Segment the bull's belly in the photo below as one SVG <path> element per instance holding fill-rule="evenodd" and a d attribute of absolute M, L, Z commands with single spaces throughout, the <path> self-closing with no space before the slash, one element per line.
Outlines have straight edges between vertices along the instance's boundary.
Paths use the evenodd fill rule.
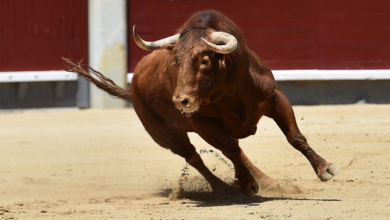
<path fill-rule="evenodd" d="M 213 105 L 208 108 L 201 111 L 200 114 L 203 117 L 212 119 L 218 121 L 224 131 L 224 133 L 231 137 L 240 139 L 245 138 L 256 133 L 257 129 L 257 125 L 258 119 L 256 118 L 260 115 L 251 115 L 251 117 L 244 121 L 242 114 L 239 114 L 232 111 L 228 111 L 225 109 L 220 108 Z"/>
<path fill-rule="evenodd" d="M 242 139 L 247 137 L 256 133 L 257 127 L 254 127 L 254 128 L 250 130 L 243 128 L 237 128 L 233 130 L 229 131 L 227 131 L 227 133 L 230 137 L 235 138 Z"/>
<path fill-rule="evenodd" d="M 233 138 L 237 138 L 240 139 L 245 138 L 256 133 L 257 129 L 257 126 L 246 126 L 240 123 L 236 123 L 233 125 L 226 125 L 226 123 L 223 127 L 225 131 L 228 135 L 229 136 Z"/>

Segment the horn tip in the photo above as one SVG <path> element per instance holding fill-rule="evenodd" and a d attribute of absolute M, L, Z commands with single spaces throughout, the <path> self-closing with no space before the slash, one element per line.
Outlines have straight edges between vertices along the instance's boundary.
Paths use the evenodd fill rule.
<path fill-rule="evenodd" d="M 136 29 L 136 27 L 134 24 L 133 29 L 133 35 L 134 39 L 140 38 L 139 37 L 139 35 Z"/>
<path fill-rule="evenodd" d="M 209 43 L 205 38 L 201 38 L 201 40 L 207 44 Z"/>

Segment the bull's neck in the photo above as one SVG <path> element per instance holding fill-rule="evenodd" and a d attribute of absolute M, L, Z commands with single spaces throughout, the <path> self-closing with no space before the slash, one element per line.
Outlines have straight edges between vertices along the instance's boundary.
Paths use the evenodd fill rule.
<path fill-rule="evenodd" d="M 256 55 L 252 52 L 250 50 L 248 54 L 249 56 L 248 63 L 245 63 L 245 66 L 241 66 L 234 74 L 240 74 L 235 77 L 235 81 L 229 82 L 226 93 L 221 101 L 218 105 L 222 107 L 242 114 L 243 120 L 251 120 L 246 116 L 250 115 L 257 117 L 259 108 L 258 104 L 265 100 L 274 90 L 275 82 L 271 71 L 267 65 Z"/>
<path fill-rule="evenodd" d="M 235 77 L 234 81 L 227 83 L 226 90 L 227 91 L 221 101 L 229 102 L 224 106 L 229 107 L 235 106 L 234 108 L 238 110 L 240 108 L 244 109 L 249 107 L 247 105 L 249 101 L 249 100 L 251 96 L 252 98 L 255 87 L 249 71 L 249 68 L 242 68 L 239 72 L 235 72 L 241 75 Z"/>

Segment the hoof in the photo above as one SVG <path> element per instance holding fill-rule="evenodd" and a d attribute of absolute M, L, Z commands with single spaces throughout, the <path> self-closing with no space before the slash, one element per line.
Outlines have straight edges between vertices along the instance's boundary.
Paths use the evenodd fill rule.
<path fill-rule="evenodd" d="M 319 177 L 321 181 L 325 182 L 331 179 L 339 172 L 338 168 L 331 164 L 328 167 L 324 168 L 322 172 L 318 174 L 318 178 Z"/>
<path fill-rule="evenodd" d="M 240 192 L 246 196 L 253 196 L 258 193 L 259 189 L 259 186 L 258 184 L 254 179 L 251 183 L 247 183 L 243 184 L 238 180 L 237 179 L 234 183 L 234 185 L 238 188 Z"/>

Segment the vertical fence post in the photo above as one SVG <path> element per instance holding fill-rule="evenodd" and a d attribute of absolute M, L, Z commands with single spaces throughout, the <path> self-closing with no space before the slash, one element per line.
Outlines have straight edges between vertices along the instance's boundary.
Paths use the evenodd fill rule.
<path fill-rule="evenodd" d="M 126 0 L 89 0 L 89 15 L 89 63 L 91 67 L 99 71 L 112 80 L 118 85 L 122 87 L 126 87 L 127 61 L 127 48 L 126 33 L 127 29 L 126 8 Z M 122 108 L 126 107 L 126 103 L 121 100 L 113 98 L 106 93 L 91 85 L 90 88 L 90 108 Z"/>

